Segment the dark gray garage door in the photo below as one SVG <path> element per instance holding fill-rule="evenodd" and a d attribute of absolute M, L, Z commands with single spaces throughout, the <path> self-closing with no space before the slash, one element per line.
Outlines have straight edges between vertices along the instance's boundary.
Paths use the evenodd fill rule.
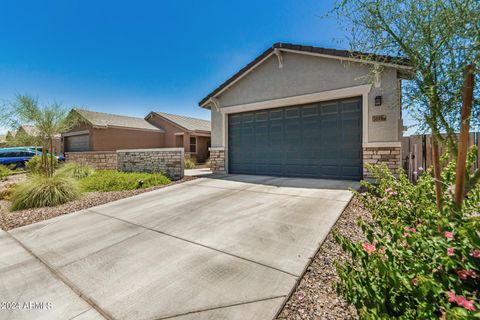
<path fill-rule="evenodd" d="M 362 176 L 362 108 L 361 98 L 324 102 L 305 105 L 256 111 L 229 115 L 229 122 L 228 134 L 229 138 L 228 157 L 230 173 L 326 178 L 360 180 Z"/>
<path fill-rule="evenodd" d="M 70 136 L 64 138 L 65 140 L 65 151 L 68 152 L 74 152 L 89 151 L 89 136 L 87 133 L 86 135 L 82 135 Z"/>

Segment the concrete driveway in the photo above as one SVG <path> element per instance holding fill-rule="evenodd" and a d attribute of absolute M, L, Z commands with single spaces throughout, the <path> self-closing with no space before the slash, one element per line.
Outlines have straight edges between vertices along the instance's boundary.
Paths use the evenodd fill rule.
<path fill-rule="evenodd" d="M 33 309 L 25 307 L 0 309 L 0 318 L 21 319 L 170 319 L 272 319 L 280 310 L 315 253 L 352 196 L 347 187 L 357 188 L 359 183 L 342 181 L 231 175 L 230 176 L 201 178 L 17 229 L 0 234 L 0 301 L 45 303 Z"/>

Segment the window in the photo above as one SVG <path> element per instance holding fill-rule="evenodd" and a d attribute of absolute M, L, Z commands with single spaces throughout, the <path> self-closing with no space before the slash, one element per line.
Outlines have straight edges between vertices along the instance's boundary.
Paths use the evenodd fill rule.
<path fill-rule="evenodd" d="M 197 137 L 190 137 L 190 152 L 192 153 L 196 153 L 197 151 Z"/>

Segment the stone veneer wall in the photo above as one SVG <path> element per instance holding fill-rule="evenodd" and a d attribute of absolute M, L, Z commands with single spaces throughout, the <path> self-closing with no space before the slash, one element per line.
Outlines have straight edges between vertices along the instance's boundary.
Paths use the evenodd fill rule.
<path fill-rule="evenodd" d="M 213 173 L 226 173 L 225 164 L 225 149 L 221 147 L 211 147 L 210 149 L 209 147 L 210 155 L 210 163 L 211 169 Z"/>
<path fill-rule="evenodd" d="M 117 150 L 118 161 L 117 170 L 131 172 L 162 172 L 167 174 L 174 179 L 181 179 L 184 175 L 184 148 L 159 148 L 155 149 L 137 149 Z"/>
<path fill-rule="evenodd" d="M 401 147 L 363 147 L 363 163 L 369 163 L 373 165 L 378 164 L 385 163 L 392 172 L 392 173 L 396 174 L 401 166 Z M 367 170 L 364 165 L 363 172 L 364 179 L 369 179 L 373 178 L 372 174 Z"/>
<path fill-rule="evenodd" d="M 89 151 L 85 152 L 66 152 L 65 157 L 67 162 L 72 162 L 90 165 L 92 167 L 99 170 L 113 170 L 117 169 L 117 153 L 114 151 Z"/>

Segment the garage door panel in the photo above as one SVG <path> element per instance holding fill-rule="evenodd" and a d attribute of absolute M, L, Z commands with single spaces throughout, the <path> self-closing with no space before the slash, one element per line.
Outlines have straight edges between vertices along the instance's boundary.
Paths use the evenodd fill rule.
<path fill-rule="evenodd" d="M 358 180 L 362 178 L 362 151 L 361 147 L 362 135 L 361 99 L 356 98 L 339 101 L 331 101 L 319 103 L 236 114 L 229 116 L 229 169 L 231 173 L 237 173 L 326 178 L 351 179 Z"/>
<path fill-rule="evenodd" d="M 90 149 L 90 141 L 89 136 L 88 134 L 85 134 L 81 135 L 69 136 L 65 137 L 65 151 L 68 152 L 78 152 L 89 151 Z"/>

